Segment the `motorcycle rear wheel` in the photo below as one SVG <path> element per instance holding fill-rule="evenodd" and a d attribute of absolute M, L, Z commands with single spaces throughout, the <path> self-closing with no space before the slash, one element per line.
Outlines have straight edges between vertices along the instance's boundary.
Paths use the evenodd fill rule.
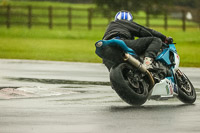
<path fill-rule="evenodd" d="M 139 106 L 145 103 L 148 97 L 148 93 L 149 87 L 147 76 L 136 69 L 130 65 L 126 63 L 122 63 L 117 66 L 112 67 L 110 71 L 110 79 L 112 88 L 113 88 L 122 100 L 131 105 Z"/>
<path fill-rule="evenodd" d="M 178 99 L 184 103 L 189 104 L 191 104 L 195 102 L 196 100 L 196 92 L 192 84 L 186 75 L 179 70 L 178 70 L 175 75 L 176 77 L 178 88 Z"/>

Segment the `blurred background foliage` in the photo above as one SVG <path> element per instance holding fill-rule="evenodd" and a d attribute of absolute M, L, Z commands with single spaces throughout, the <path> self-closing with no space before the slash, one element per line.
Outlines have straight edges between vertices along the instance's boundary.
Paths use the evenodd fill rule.
<path fill-rule="evenodd" d="M 165 13 L 166 10 L 174 9 L 178 9 L 177 8 L 181 10 L 185 9 L 196 10 L 196 12 L 199 12 L 200 6 L 200 0 L 93 0 L 94 2 L 97 6 L 105 15 L 109 12 L 114 12 L 121 10 L 127 10 L 135 12 L 141 11 L 142 10 L 148 12 L 152 14 L 160 14 Z M 199 22 L 199 14 L 195 13 L 194 16 L 195 16 L 195 20 Z"/>

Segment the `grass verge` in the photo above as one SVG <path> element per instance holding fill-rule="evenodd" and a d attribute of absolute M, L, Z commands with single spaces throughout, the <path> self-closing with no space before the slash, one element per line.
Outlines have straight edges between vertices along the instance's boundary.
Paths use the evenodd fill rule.
<path fill-rule="evenodd" d="M 94 29 L 90 31 L 86 29 L 75 29 L 71 30 L 65 29 L 59 29 L 59 28 L 51 30 L 47 28 L 38 27 L 30 30 L 26 28 L 12 27 L 11 29 L 7 29 L 1 26 L 0 35 L 0 58 L 13 59 L 22 59 L 43 60 L 66 61 L 89 62 L 101 62 L 101 59 L 95 55 L 95 50 L 94 43 L 102 38 L 105 29 Z M 177 44 L 177 50 L 181 58 L 181 66 L 188 67 L 200 67 L 200 36 L 199 38 L 200 32 L 198 29 L 194 30 L 195 29 L 189 29 L 185 32 L 175 29 L 169 29 L 168 31 L 164 31 L 161 29 L 156 29 L 168 36 L 172 36 Z"/>

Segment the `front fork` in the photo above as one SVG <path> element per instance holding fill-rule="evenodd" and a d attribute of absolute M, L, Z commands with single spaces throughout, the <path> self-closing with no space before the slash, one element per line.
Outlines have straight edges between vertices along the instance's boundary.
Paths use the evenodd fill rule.
<path fill-rule="evenodd" d="M 184 73 L 182 73 L 178 68 L 176 71 L 176 81 L 178 85 L 179 83 L 179 87 L 180 87 L 185 91 L 189 93 L 192 91 L 187 78 L 185 77 Z"/>

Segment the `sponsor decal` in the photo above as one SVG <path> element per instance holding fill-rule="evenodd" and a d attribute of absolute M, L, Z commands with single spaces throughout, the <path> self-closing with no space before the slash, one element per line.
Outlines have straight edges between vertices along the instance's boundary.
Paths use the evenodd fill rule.
<path fill-rule="evenodd" d="M 165 86 L 167 93 L 168 94 L 169 94 L 169 90 L 168 85 Z"/>
<path fill-rule="evenodd" d="M 179 55 L 178 54 L 176 55 L 179 60 Z"/>
<path fill-rule="evenodd" d="M 173 91 L 172 84 L 169 85 L 170 90 L 170 94 L 173 94 Z"/>

